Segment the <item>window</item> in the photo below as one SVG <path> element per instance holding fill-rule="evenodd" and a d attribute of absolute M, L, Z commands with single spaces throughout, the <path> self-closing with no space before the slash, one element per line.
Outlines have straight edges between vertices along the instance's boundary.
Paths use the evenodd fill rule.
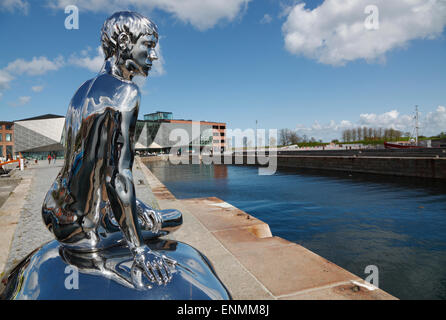
<path fill-rule="evenodd" d="M 10 146 L 6 146 L 6 155 L 10 157 L 11 159 L 12 157 L 13 152 L 12 150 L 12 146 L 8 145 Z"/>
<path fill-rule="evenodd" d="M 3 146 L 0 146 L 0 157 L 4 157 L 3 150 Z"/>
<path fill-rule="evenodd" d="M 5 129 L 8 130 L 12 130 L 12 125 L 5 125 Z"/>
<path fill-rule="evenodd" d="M 12 141 L 12 134 L 8 133 L 6 133 L 6 137 L 5 141 L 10 142 Z"/>
<path fill-rule="evenodd" d="M 0 131 L 2 129 L 2 125 L 0 125 Z"/>
<path fill-rule="evenodd" d="M 3 136 L 4 135 L 0 133 L 0 143 L 2 140 Z"/>

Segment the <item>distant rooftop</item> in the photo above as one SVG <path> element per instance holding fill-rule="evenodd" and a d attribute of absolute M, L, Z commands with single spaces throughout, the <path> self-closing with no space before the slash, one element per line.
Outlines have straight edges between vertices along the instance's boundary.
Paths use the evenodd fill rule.
<path fill-rule="evenodd" d="M 21 121 L 40 120 L 50 119 L 59 118 L 64 118 L 64 116 L 57 115 L 53 114 L 47 114 L 39 116 L 24 119 L 18 120 L 17 120 L 14 122 Z"/>
<path fill-rule="evenodd" d="M 165 120 L 171 120 L 173 119 L 173 115 L 172 112 L 156 111 L 156 112 L 144 115 L 144 120 L 154 121 Z"/>
<path fill-rule="evenodd" d="M 157 111 L 156 112 L 144 115 L 144 121 L 152 121 L 165 122 L 174 121 L 195 122 L 211 123 L 220 124 L 226 124 L 223 122 L 219 122 L 203 120 L 200 121 L 196 120 L 174 119 L 173 116 L 173 112 Z"/>

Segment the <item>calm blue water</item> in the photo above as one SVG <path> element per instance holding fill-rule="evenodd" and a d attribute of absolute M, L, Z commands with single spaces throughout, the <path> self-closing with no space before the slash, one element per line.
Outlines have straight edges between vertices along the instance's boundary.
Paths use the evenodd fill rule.
<path fill-rule="evenodd" d="M 366 279 L 364 269 L 369 265 L 377 265 L 379 272 L 379 287 L 401 299 L 446 299 L 446 184 L 429 180 L 343 173 L 304 171 L 278 171 L 274 176 L 259 176 L 256 167 L 237 166 L 187 165 L 174 166 L 164 162 L 157 162 L 148 166 L 152 171 L 177 198 L 207 197 L 216 196 L 268 223 L 273 234 L 291 241 L 298 243 L 359 276 Z"/>

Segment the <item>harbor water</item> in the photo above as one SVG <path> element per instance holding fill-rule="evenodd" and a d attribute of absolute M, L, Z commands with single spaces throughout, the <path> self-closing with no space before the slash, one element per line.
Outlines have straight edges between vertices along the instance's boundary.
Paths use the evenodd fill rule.
<path fill-rule="evenodd" d="M 364 279 L 370 274 L 364 272 L 368 266 L 377 266 L 379 288 L 401 299 L 446 299 L 446 183 L 438 180 L 420 179 L 339 172 L 303 170 L 278 170 L 275 175 L 267 176 L 258 175 L 258 168 L 250 166 L 201 165 L 175 165 L 161 161 L 148 164 L 149 168 L 177 198 L 217 197 L 268 223 L 273 234 L 301 245 Z"/>

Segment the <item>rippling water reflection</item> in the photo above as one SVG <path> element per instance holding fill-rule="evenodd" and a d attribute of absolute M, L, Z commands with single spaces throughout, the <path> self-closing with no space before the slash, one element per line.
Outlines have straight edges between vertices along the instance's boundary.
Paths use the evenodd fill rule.
<path fill-rule="evenodd" d="M 207 197 L 216 196 L 268 223 L 273 234 L 298 243 L 359 276 L 365 278 L 364 270 L 367 265 L 376 265 L 379 269 L 380 288 L 402 299 L 446 299 L 446 183 L 429 180 L 371 175 L 325 172 L 321 173 L 307 170 L 281 171 L 272 176 L 259 176 L 256 167 L 228 166 L 189 165 L 173 166 L 163 162 L 156 162 L 149 167 L 152 171 L 177 198 Z"/>

